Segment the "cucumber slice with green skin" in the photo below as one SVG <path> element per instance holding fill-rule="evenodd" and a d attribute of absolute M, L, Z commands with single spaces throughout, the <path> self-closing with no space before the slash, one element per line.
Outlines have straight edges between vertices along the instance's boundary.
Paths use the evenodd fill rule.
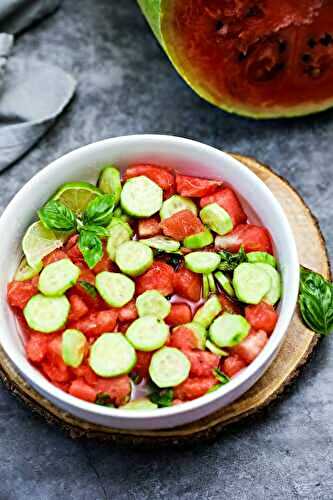
<path fill-rule="evenodd" d="M 223 289 L 229 296 L 234 297 L 235 295 L 235 293 L 230 280 L 223 272 L 220 271 L 215 273 L 215 277 L 216 279 Z"/>
<path fill-rule="evenodd" d="M 241 301 L 250 304 L 259 304 L 261 301 L 271 288 L 271 278 L 269 274 L 258 266 L 258 264 L 242 263 L 235 269 L 233 277 L 233 285 L 237 298 Z"/>
<path fill-rule="evenodd" d="M 222 307 L 218 298 L 216 295 L 212 295 L 197 311 L 194 316 L 193 321 L 200 324 L 205 328 L 208 328 L 213 321 L 216 316 L 222 311 Z"/>
<path fill-rule="evenodd" d="M 218 266 L 220 262 L 220 257 L 217 253 L 209 252 L 202 252 L 199 251 L 186 254 L 184 259 L 185 261 L 185 267 L 193 272 L 203 274 L 208 274 L 214 271 Z"/>
<path fill-rule="evenodd" d="M 154 351 L 162 347 L 168 339 L 169 335 L 169 328 L 163 321 L 151 316 L 144 316 L 134 321 L 129 327 L 126 332 L 126 337 L 135 349 L 146 352 Z"/>
<path fill-rule="evenodd" d="M 216 355 L 221 357 L 225 356 L 229 356 L 229 353 L 221 349 L 208 339 L 207 338 L 206 344 L 206 348 L 211 352 Z"/>
<path fill-rule="evenodd" d="M 96 374 L 102 377 L 114 377 L 129 373 L 135 366 L 137 359 L 135 349 L 121 333 L 103 333 L 93 344 L 90 351 L 89 361 L 89 365 Z"/>
<path fill-rule="evenodd" d="M 184 197 L 179 195 L 174 195 L 164 201 L 162 207 L 160 211 L 160 216 L 161 220 L 171 217 L 174 214 L 180 211 L 185 210 L 191 210 L 197 216 L 197 208 L 194 202 L 189 198 Z"/>
<path fill-rule="evenodd" d="M 130 240 L 133 234 L 132 230 L 128 223 L 124 222 L 122 219 L 116 218 L 118 219 L 112 219 L 111 222 L 107 228 L 109 232 L 109 236 L 107 242 L 107 252 L 111 260 L 115 260 L 116 253 L 116 249 L 123 243 Z"/>
<path fill-rule="evenodd" d="M 180 247 L 180 243 L 177 241 L 167 237 L 163 236 L 156 236 L 149 238 L 145 239 L 141 239 L 140 242 L 152 248 L 162 251 L 172 253 L 178 251 Z"/>
<path fill-rule="evenodd" d="M 39 290 L 46 296 L 54 297 L 63 295 L 65 291 L 72 287 L 78 280 L 80 273 L 80 268 L 72 263 L 70 259 L 65 258 L 48 265 L 43 269 L 40 275 L 38 285 Z"/>
<path fill-rule="evenodd" d="M 154 182 L 144 176 L 139 176 L 127 180 L 123 187 L 121 194 L 121 208 L 128 214 L 135 217 L 150 217 L 160 210 L 163 200 L 163 190 Z"/>
<path fill-rule="evenodd" d="M 216 203 L 206 205 L 200 212 L 200 217 L 203 223 L 207 225 L 211 229 L 215 232 L 220 235 L 225 235 L 233 229 L 233 223 L 231 218 L 227 211 L 222 208 L 221 206 Z"/>
<path fill-rule="evenodd" d="M 161 293 L 156 290 L 147 290 L 136 299 L 136 306 L 138 313 L 139 317 L 149 316 L 153 316 L 158 319 L 163 319 L 168 316 L 171 310 L 171 304 Z"/>
<path fill-rule="evenodd" d="M 149 373 L 152 380 L 159 388 L 165 388 L 177 386 L 183 382 L 188 378 L 190 372 L 191 364 L 188 358 L 178 349 L 170 347 L 165 347 L 153 354 L 149 368 Z"/>
<path fill-rule="evenodd" d="M 51 333 L 63 328 L 67 321 L 70 310 L 70 304 L 66 296 L 56 297 L 47 297 L 41 294 L 37 294 L 30 299 L 24 309 L 23 313 L 29 327 L 34 330 L 44 333 Z"/>
<path fill-rule="evenodd" d="M 95 285 L 102 298 L 112 307 L 121 307 L 128 303 L 133 298 L 135 291 L 135 283 L 129 278 L 120 273 L 113 273 L 106 271 L 97 274 Z"/>
<path fill-rule="evenodd" d="M 43 263 L 41 262 L 34 267 L 31 267 L 28 263 L 25 257 L 21 260 L 21 261 L 19 266 L 15 274 L 14 279 L 16 281 L 24 281 L 29 280 L 38 275 L 40 271 L 41 271 L 43 267 Z"/>
<path fill-rule="evenodd" d="M 138 399 L 130 401 L 130 402 L 122 406 L 121 409 L 131 410 L 146 411 L 158 409 L 158 405 L 152 402 L 147 398 L 138 398 Z"/>
<path fill-rule="evenodd" d="M 207 331 L 204 326 L 199 323 L 192 321 L 192 322 L 181 325 L 175 328 L 174 327 L 174 331 L 181 327 L 185 327 L 191 330 L 194 334 L 196 338 L 197 342 L 196 348 L 201 350 L 205 350 L 207 335 Z"/>
<path fill-rule="evenodd" d="M 209 330 L 209 336 L 213 343 L 220 347 L 234 347 L 247 337 L 251 327 L 247 320 L 242 316 L 225 312 L 212 323 Z"/>
<path fill-rule="evenodd" d="M 62 335 L 62 357 L 65 364 L 74 368 L 77 368 L 82 363 L 87 345 L 87 340 L 85 336 L 81 331 L 74 329 L 67 329 Z"/>
<path fill-rule="evenodd" d="M 203 274 L 202 278 L 203 280 L 203 284 L 202 288 L 203 292 L 203 298 L 206 299 L 208 298 L 210 290 L 208 278 L 208 275 Z"/>
<path fill-rule="evenodd" d="M 98 187 L 103 193 L 108 194 L 114 194 L 115 199 L 115 203 L 118 204 L 120 200 L 121 190 L 122 192 L 121 178 L 119 170 L 114 166 L 106 166 L 101 172 L 98 181 Z"/>
<path fill-rule="evenodd" d="M 211 293 L 216 293 L 216 284 L 215 282 L 213 273 L 211 273 L 207 275 L 208 279 L 209 289 Z"/>
<path fill-rule="evenodd" d="M 209 229 L 206 229 L 205 231 L 191 235 L 185 238 L 183 242 L 183 246 L 190 249 L 198 249 L 203 248 L 213 243 L 214 239 L 212 234 Z"/>
<path fill-rule="evenodd" d="M 120 245 L 116 250 L 116 254 L 115 261 L 118 266 L 122 272 L 130 276 L 135 277 L 143 274 L 146 270 L 150 268 L 153 263 L 154 257 L 151 248 L 144 244 L 138 241 L 129 241 Z"/>
<path fill-rule="evenodd" d="M 248 262 L 253 263 L 263 263 L 268 264 L 275 268 L 277 267 L 277 262 L 274 256 L 266 252 L 261 252 L 257 251 L 259 252 L 250 252 L 246 254 L 246 255 Z"/>
<path fill-rule="evenodd" d="M 112 220 L 115 219 L 119 219 L 123 221 L 124 222 L 128 222 L 130 219 L 130 217 L 123 212 L 120 207 L 117 207 L 114 211 L 114 216 Z"/>
<path fill-rule="evenodd" d="M 276 304 L 280 298 L 282 290 L 281 279 L 280 273 L 273 267 L 269 264 L 261 263 L 256 263 L 255 266 L 264 271 L 270 276 L 271 280 L 271 286 L 269 290 L 263 298 L 264 301 L 272 305 Z"/>

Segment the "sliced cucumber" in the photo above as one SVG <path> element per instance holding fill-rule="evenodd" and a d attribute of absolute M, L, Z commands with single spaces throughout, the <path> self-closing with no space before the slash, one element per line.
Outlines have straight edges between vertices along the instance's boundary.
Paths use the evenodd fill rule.
<path fill-rule="evenodd" d="M 233 285 L 236 295 L 239 300 L 249 304 L 258 304 L 268 292 L 271 287 L 271 277 L 267 272 L 259 267 L 258 264 L 242 263 L 235 269 L 233 277 Z"/>
<path fill-rule="evenodd" d="M 130 219 L 130 217 L 122 211 L 122 210 L 119 206 L 113 211 L 114 216 L 111 221 L 112 224 L 112 220 L 117 219 L 119 219 L 124 222 L 128 222 Z"/>
<path fill-rule="evenodd" d="M 62 335 L 62 357 L 65 364 L 74 368 L 77 368 L 82 363 L 87 345 L 87 340 L 85 336 L 81 331 L 74 329 L 67 329 Z"/>
<path fill-rule="evenodd" d="M 164 201 L 162 207 L 160 211 L 160 216 L 162 220 L 170 217 L 174 214 L 180 211 L 185 210 L 191 210 L 197 216 L 197 208 L 194 202 L 189 198 L 184 197 L 179 195 L 174 195 Z"/>
<path fill-rule="evenodd" d="M 98 181 L 98 186 L 101 191 L 106 194 L 114 194 L 115 203 L 118 204 L 120 200 L 121 190 L 122 192 L 121 178 L 119 170 L 114 166 L 106 166 L 101 172 Z"/>
<path fill-rule="evenodd" d="M 233 223 L 231 218 L 227 211 L 222 208 L 221 206 L 216 203 L 213 203 L 208 205 L 201 209 L 200 213 L 200 217 L 203 223 L 207 225 L 211 229 L 215 232 L 220 235 L 225 235 L 233 229 Z"/>
<path fill-rule="evenodd" d="M 191 330 L 194 334 L 197 340 L 197 343 L 196 348 L 201 350 L 205 350 L 207 335 L 207 331 L 204 326 L 203 326 L 199 323 L 192 321 L 192 322 L 181 325 L 175 328 L 174 327 L 174 331 L 181 327 L 185 327 Z"/>
<path fill-rule="evenodd" d="M 193 272 L 203 274 L 208 274 L 214 271 L 218 266 L 220 262 L 220 257 L 218 254 L 211 252 L 202 252 L 198 251 L 194 252 L 185 255 L 185 267 Z"/>
<path fill-rule="evenodd" d="M 134 321 L 129 327 L 126 332 L 126 337 L 131 344 L 138 350 L 147 352 L 154 351 L 162 347 L 167 341 L 169 334 L 169 328 L 163 321 L 151 316 L 144 316 Z"/>
<path fill-rule="evenodd" d="M 150 247 L 138 241 L 129 241 L 121 244 L 116 250 L 116 254 L 115 261 L 118 266 L 122 272 L 130 276 L 135 277 L 140 275 L 144 273 L 153 263 L 153 253 Z"/>
<path fill-rule="evenodd" d="M 171 304 L 159 291 L 155 290 L 147 290 L 136 299 L 136 306 L 138 313 L 139 317 L 148 316 L 153 316 L 158 319 L 164 319 L 170 313 L 171 309 Z"/>
<path fill-rule="evenodd" d="M 139 176 L 127 180 L 123 187 L 121 194 L 121 205 L 123 210 L 130 215 L 137 217 L 150 217 L 160 210 L 163 200 L 163 190 L 154 182 L 144 176 Z"/>
<path fill-rule="evenodd" d="M 185 238 L 183 242 L 184 247 L 191 249 L 198 249 L 203 248 L 213 243 L 214 239 L 212 234 L 209 229 L 206 229 L 205 231 L 197 233 L 193 235 L 191 235 Z"/>
<path fill-rule="evenodd" d="M 159 388 L 175 387 L 185 381 L 188 377 L 190 372 L 191 364 L 188 358 L 178 349 L 170 347 L 165 347 L 153 354 L 149 368 L 149 373 L 152 380 Z"/>
<path fill-rule="evenodd" d="M 203 298 L 206 299 L 208 298 L 210 290 L 209 284 L 208 275 L 203 274 L 202 278 L 203 282 L 202 288 L 203 292 Z"/>
<path fill-rule="evenodd" d="M 128 303 L 132 299 L 134 295 L 135 289 L 135 285 L 133 281 L 129 278 L 120 273 L 113 273 L 106 271 L 100 273 L 96 276 L 96 280 L 95 284 L 98 291 L 101 296 L 110 306 L 115 307 L 121 307 Z"/>
<path fill-rule="evenodd" d="M 209 330 L 209 336 L 213 343 L 220 347 L 232 347 L 240 343 L 248 334 L 250 330 L 250 325 L 244 317 L 240 315 L 232 314 L 225 312 L 212 323 Z"/>
<path fill-rule="evenodd" d="M 114 377 L 129 373 L 134 367 L 136 363 L 136 353 L 133 347 L 121 333 L 103 333 L 93 344 L 90 351 L 89 364 L 92 370 L 98 375 L 102 377 Z"/>
<path fill-rule="evenodd" d="M 171 253 L 174 252 L 178 251 L 180 247 L 180 243 L 177 241 L 172 239 L 165 236 L 157 236 L 145 239 L 142 239 L 139 241 L 147 245 L 152 248 L 162 251 Z"/>
<path fill-rule="evenodd" d="M 125 222 L 119 218 L 113 218 L 107 228 L 109 233 L 106 250 L 111 260 L 115 261 L 116 250 L 121 244 L 125 242 L 130 240 L 133 234 L 133 232 L 129 224 Z"/>
<path fill-rule="evenodd" d="M 221 349 L 216 345 L 208 339 L 207 339 L 206 343 L 206 347 L 209 351 L 218 356 L 229 356 L 229 353 Z"/>
<path fill-rule="evenodd" d="M 24 309 L 23 313 L 29 327 L 37 331 L 45 333 L 52 333 L 62 328 L 66 323 L 70 309 L 70 304 L 66 296 L 56 297 L 47 297 L 41 294 L 37 294 L 30 299 Z"/>
<path fill-rule="evenodd" d="M 212 295 L 196 312 L 194 316 L 193 321 L 200 324 L 205 328 L 208 328 L 216 316 L 222 311 L 222 307 L 218 298 L 216 295 Z"/>
<path fill-rule="evenodd" d="M 272 305 L 273 305 L 280 299 L 282 286 L 281 285 L 281 277 L 279 272 L 273 267 L 269 264 L 261 263 L 256 263 L 255 266 L 264 271 L 270 276 L 271 280 L 271 286 L 269 290 L 263 298 L 263 300 L 267 302 Z"/>
<path fill-rule="evenodd" d="M 274 256 L 266 252 L 262 252 L 256 251 L 258 252 L 250 252 L 246 254 L 246 255 L 248 262 L 253 263 L 263 263 L 268 264 L 275 268 L 277 267 L 277 262 Z"/>
<path fill-rule="evenodd" d="M 39 290 L 45 295 L 52 297 L 64 295 L 64 292 L 74 285 L 78 279 L 80 274 L 80 268 L 72 263 L 70 259 L 65 258 L 47 265 L 40 274 L 38 285 Z"/>
<path fill-rule="evenodd" d="M 230 280 L 223 272 L 220 271 L 215 273 L 215 277 L 218 282 L 227 294 L 233 297 L 235 296 L 235 293 Z"/>
<path fill-rule="evenodd" d="M 29 280 L 38 275 L 42 268 L 43 268 L 43 264 L 42 261 L 37 264 L 34 268 L 29 265 L 25 257 L 21 260 L 21 261 L 17 270 L 15 274 L 14 279 L 16 281 L 24 281 Z"/>
<path fill-rule="evenodd" d="M 213 273 L 211 273 L 207 275 L 208 279 L 209 289 L 211 293 L 216 293 L 216 284 L 215 282 Z"/>
<path fill-rule="evenodd" d="M 121 407 L 121 409 L 131 410 L 146 411 L 158 409 L 158 405 L 152 402 L 147 398 L 139 398 L 134 400 L 133 400 L 126 404 Z"/>

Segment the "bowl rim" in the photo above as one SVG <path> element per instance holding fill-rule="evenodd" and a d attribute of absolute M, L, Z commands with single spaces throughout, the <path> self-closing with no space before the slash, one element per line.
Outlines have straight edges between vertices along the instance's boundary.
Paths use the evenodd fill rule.
<path fill-rule="evenodd" d="M 280 312 L 278 322 L 274 331 L 275 335 L 271 336 L 268 343 L 255 360 L 242 371 L 239 375 L 217 390 L 190 401 L 174 406 L 141 412 L 137 410 L 127 410 L 108 408 L 84 401 L 69 394 L 54 385 L 44 377 L 35 378 L 34 368 L 27 359 L 24 368 L 20 366 L 14 349 L 5 342 L 1 342 L 2 347 L 10 360 L 35 389 L 52 401 L 64 403 L 70 407 L 75 407 L 79 410 L 92 415 L 108 416 L 112 426 L 112 418 L 130 422 L 134 421 L 150 419 L 154 420 L 187 413 L 205 406 L 224 397 L 235 390 L 262 370 L 261 377 L 280 347 L 285 336 L 296 306 L 299 286 L 299 262 L 295 240 L 288 220 L 280 204 L 264 182 L 242 163 L 230 155 L 212 146 L 190 139 L 171 135 L 155 134 L 136 134 L 109 138 L 82 146 L 61 156 L 47 165 L 38 172 L 20 189 L 7 206 L 0 218 L 0 234 L 4 234 L 7 221 L 14 207 L 22 202 L 31 191 L 64 165 L 95 150 L 95 154 L 106 147 L 124 142 L 128 146 L 139 141 L 152 142 L 156 141 L 171 145 L 186 145 L 193 149 L 193 153 L 200 150 L 201 154 L 215 154 L 222 163 L 226 158 L 238 168 L 242 176 L 256 186 L 258 190 L 270 199 L 270 203 L 279 214 L 279 222 L 282 227 L 288 243 L 292 263 L 291 270 L 292 275 L 291 286 L 288 290 L 288 300 Z"/>

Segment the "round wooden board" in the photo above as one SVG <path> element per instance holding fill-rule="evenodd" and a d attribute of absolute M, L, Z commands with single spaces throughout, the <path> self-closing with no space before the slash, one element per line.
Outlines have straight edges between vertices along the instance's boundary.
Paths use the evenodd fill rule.
<path fill-rule="evenodd" d="M 135 444 L 173 444 L 213 437 L 225 427 L 257 412 L 272 402 L 297 375 L 301 366 L 306 363 L 317 341 L 317 336 L 303 325 L 298 312 L 295 312 L 287 337 L 276 359 L 260 380 L 250 390 L 234 403 L 207 417 L 188 425 L 167 430 L 147 431 L 126 431 L 103 427 L 80 420 L 54 406 L 28 385 L 17 372 L 0 347 L 0 377 L 9 390 L 20 398 L 34 411 L 41 415 L 50 423 L 59 425 L 68 432 L 71 437 L 86 437 Z M 268 168 L 251 158 L 234 154 L 235 158 L 242 162 L 263 180 L 283 206 L 295 234 L 300 260 L 303 265 L 320 273 L 330 278 L 330 267 L 325 245 L 318 223 L 302 199 L 288 183 Z"/>

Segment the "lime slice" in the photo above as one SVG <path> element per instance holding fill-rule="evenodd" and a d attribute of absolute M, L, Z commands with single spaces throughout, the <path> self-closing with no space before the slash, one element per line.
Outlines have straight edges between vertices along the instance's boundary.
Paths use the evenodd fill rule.
<path fill-rule="evenodd" d="M 68 234 L 63 238 L 49 229 L 46 229 L 40 221 L 38 221 L 30 225 L 25 234 L 22 241 L 22 246 L 27 262 L 32 268 L 37 269 L 40 265 L 42 258 L 63 245 L 64 239 L 68 237 Z"/>
<path fill-rule="evenodd" d="M 62 185 L 53 196 L 52 199 L 57 200 L 61 202 L 70 209 L 78 216 L 80 217 L 89 203 L 91 201 L 97 196 L 103 193 L 95 186 L 87 182 L 70 182 Z"/>

